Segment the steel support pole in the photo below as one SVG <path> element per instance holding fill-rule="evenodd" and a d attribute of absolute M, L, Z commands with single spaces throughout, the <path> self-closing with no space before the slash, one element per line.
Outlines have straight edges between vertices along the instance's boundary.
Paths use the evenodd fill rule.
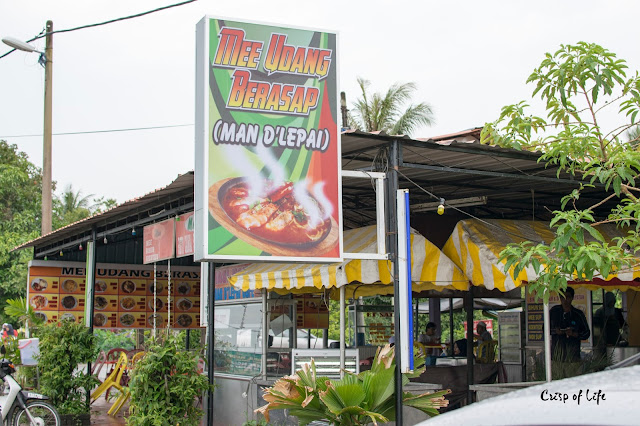
<path fill-rule="evenodd" d="M 393 263 L 394 297 L 394 330 L 395 346 L 394 344 L 396 365 L 395 376 L 395 393 L 396 425 L 402 426 L 403 422 L 403 417 L 402 413 L 403 405 L 402 375 L 400 362 L 402 354 L 401 349 L 402 346 L 400 328 L 400 311 L 397 309 L 399 305 L 400 288 L 398 256 L 399 244 L 397 235 L 398 223 L 396 203 L 397 191 L 399 189 L 398 178 L 398 169 L 400 162 L 400 156 L 398 143 L 396 139 L 390 144 L 388 164 L 389 164 L 387 186 L 387 203 L 386 207 L 387 215 L 387 245 L 389 254 L 389 258 Z"/>
<path fill-rule="evenodd" d="M 473 353 L 474 349 L 473 330 L 473 310 L 474 306 L 473 285 L 469 285 L 469 290 L 465 299 L 465 305 L 467 324 L 467 378 L 468 386 L 474 385 L 474 358 Z M 468 404 L 473 403 L 473 391 L 468 387 Z"/>
<path fill-rule="evenodd" d="M 261 370 L 263 380 L 267 380 L 267 366 L 269 329 L 269 321 L 268 296 L 268 292 L 266 288 L 261 289 L 262 295 L 262 331 L 261 329 L 262 343 Z"/>
<path fill-rule="evenodd" d="M 551 351 L 551 347 L 550 312 L 548 303 L 543 303 L 543 319 L 544 323 L 543 327 L 544 333 L 545 363 L 545 367 L 546 381 L 551 383 L 552 379 L 552 368 Z"/>
<path fill-rule="evenodd" d="M 453 356 L 454 346 L 454 321 L 453 314 L 454 316 L 453 305 L 453 298 L 449 298 L 449 330 L 450 334 L 449 343 L 449 347 L 447 351 L 447 355 L 449 356 Z"/>
<path fill-rule="evenodd" d="M 42 189 L 41 234 L 46 235 L 52 231 L 52 66 L 53 38 L 53 23 L 49 20 L 46 24 L 45 70 L 44 116 L 43 145 L 43 166 Z"/>
<path fill-rule="evenodd" d="M 214 382 L 214 364 L 215 328 L 214 324 L 215 312 L 215 263 L 211 262 L 208 265 L 208 275 L 206 283 L 201 283 L 201 285 L 207 285 L 208 289 L 207 305 L 208 321 L 207 356 L 209 385 L 213 388 Z M 214 422 L 214 410 L 213 391 L 211 388 L 207 393 L 207 426 L 213 426 Z"/>
<path fill-rule="evenodd" d="M 339 304 L 340 308 L 340 377 L 344 378 L 345 361 L 346 341 L 345 343 L 346 337 L 345 329 L 346 323 L 345 317 L 346 301 L 345 286 L 340 286 L 340 300 Z"/>

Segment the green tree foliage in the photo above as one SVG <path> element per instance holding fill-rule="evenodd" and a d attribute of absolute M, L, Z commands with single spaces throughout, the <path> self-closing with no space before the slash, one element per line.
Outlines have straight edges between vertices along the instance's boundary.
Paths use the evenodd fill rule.
<path fill-rule="evenodd" d="M 528 105 L 524 102 L 504 107 L 498 120 L 485 126 L 481 135 L 482 142 L 511 148 L 543 151 L 541 161 L 562 171 L 569 173 L 581 182 L 581 186 L 562 199 L 561 210 L 554 211 L 550 225 L 556 237 L 549 245 L 529 242 L 510 246 L 501 253 L 502 259 L 506 259 L 506 268 L 515 276 L 526 267 L 532 267 L 540 276 L 529 288 L 548 300 L 550 292 L 565 289 L 568 280 L 589 281 L 595 276 L 607 277 L 609 273 L 629 268 L 638 261 L 634 256 L 639 247 L 640 209 L 636 180 L 640 174 L 640 153 L 625 137 L 626 133 L 638 125 L 638 112 L 640 108 L 640 78 L 637 71 L 628 78 L 626 62 L 599 45 L 582 42 L 575 45 L 563 45 L 553 54 L 547 53 L 540 66 L 529 76 L 527 83 L 535 84 L 533 96 L 539 95 L 546 107 L 546 118 L 534 116 L 526 112 Z M 578 208 L 580 197 L 584 189 L 595 184 L 602 185 L 608 192 L 602 200 L 586 207 Z M 606 241 L 596 226 L 604 223 L 613 223 L 624 228 L 625 236 L 614 241 Z M 596 209 L 607 203 L 616 204 L 604 215 L 596 216 Z M 603 117 L 612 109 L 618 121 L 611 124 Z"/>
<path fill-rule="evenodd" d="M 112 349 L 117 348 L 122 348 L 127 350 L 131 350 L 135 348 L 135 339 L 134 330 L 124 330 L 120 332 L 117 330 L 112 330 L 94 329 L 95 343 L 95 356 L 96 358 L 100 351 L 107 353 Z"/>
<path fill-rule="evenodd" d="M 41 183 L 42 179 L 41 170 L 31 163 L 25 153 L 18 150 L 16 145 L 11 145 L 0 139 L 0 306 L 5 305 L 7 299 L 25 296 L 27 276 L 27 263 L 33 255 L 27 250 L 11 252 L 14 247 L 39 236 L 40 232 L 41 200 Z M 8 318 L 0 311 L 0 318 L 5 322 Z"/>
<path fill-rule="evenodd" d="M 411 104 L 405 107 L 406 103 L 410 101 L 412 94 L 416 89 L 415 83 L 395 84 L 389 88 L 384 95 L 377 93 L 368 93 L 370 82 L 362 78 L 357 78 L 361 91 L 361 97 L 354 103 L 350 119 L 352 126 L 357 129 L 370 132 L 375 131 L 383 131 L 389 134 L 397 135 L 404 134 L 408 135 L 420 125 L 431 126 L 435 121 L 432 108 L 428 103 Z"/>

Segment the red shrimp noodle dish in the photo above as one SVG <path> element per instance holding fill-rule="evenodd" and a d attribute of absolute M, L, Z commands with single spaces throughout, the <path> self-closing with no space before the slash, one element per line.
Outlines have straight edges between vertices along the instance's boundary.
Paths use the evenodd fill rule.
<path fill-rule="evenodd" d="M 326 210 L 315 197 L 310 194 L 303 185 L 295 185 L 291 182 L 276 184 L 271 181 L 262 181 L 257 187 L 253 187 L 246 181 L 241 178 L 236 178 L 225 183 L 220 189 L 218 196 L 221 205 L 226 214 L 236 225 L 255 237 L 280 245 L 289 246 L 311 247 L 319 243 L 328 235 L 331 228 L 331 219 Z"/>

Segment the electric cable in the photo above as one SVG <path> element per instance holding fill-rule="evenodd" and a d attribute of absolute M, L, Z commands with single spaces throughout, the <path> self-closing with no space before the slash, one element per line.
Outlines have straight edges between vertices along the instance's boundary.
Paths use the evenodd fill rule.
<path fill-rule="evenodd" d="M 74 135 L 93 134 L 108 133 L 133 131 L 150 130 L 183 127 L 187 127 L 194 126 L 194 124 L 178 124 L 174 125 L 155 126 L 145 127 L 130 128 L 118 129 L 96 130 L 90 131 L 68 132 L 53 133 L 52 135 L 55 136 Z M 23 135 L 14 135 L 0 136 L 0 138 L 12 138 L 35 137 L 42 137 L 42 134 L 27 134 Z"/>
<path fill-rule="evenodd" d="M 184 5 L 194 2 L 198 0 L 189 0 L 178 3 L 135 14 L 98 23 L 85 25 L 67 29 L 59 30 L 55 30 L 47 34 L 44 30 L 39 34 L 26 42 L 29 43 L 38 39 L 45 37 L 50 34 L 62 33 L 75 31 L 83 29 L 97 27 L 121 21 L 140 17 L 160 11 Z M 12 49 L 0 56 L 0 60 L 16 50 L 17 49 Z"/>

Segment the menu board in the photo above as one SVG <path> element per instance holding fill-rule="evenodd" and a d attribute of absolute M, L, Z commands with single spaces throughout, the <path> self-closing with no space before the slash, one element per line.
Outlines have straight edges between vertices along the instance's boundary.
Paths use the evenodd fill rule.
<path fill-rule="evenodd" d="M 159 328 L 167 326 L 171 313 L 171 328 L 199 328 L 200 320 L 200 271 L 198 267 L 172 267 L 170 281 L 167 266 L 157 266 L 155 280 L 156 296 L 154 301 L 154 266 L 98 264 L 96 269 L 93 324 L 95 328 L 153 328 L 154 324 Z M 50 324 L 66 318 L 81 323 L 84 319 L 86 271 L 84 263 L 66 262 L 31 261 L 29 265 L 29 275 L 28 300 L 38 316 Z M 171 297 L 169 298 L 169 284 L 171 284 Z"/>
<path fill-rule="evenodd" d="M 536 346 L 543 346 L 544 340 L 543 300 L 538 298 L 535 294 L 527 292 L 526 305 L 526 321 L 527 345 Z M 588 324 L 591 324 L 591 311 L 589 308 L 591 305 L 591 292 L 587 289 L 583 287 L 574 287 L 575 293 L 572 304 L 572 306 L 582 311 L 586 316 Z M 549 299 L 549 309 L 556 305 L 560 304 L 559 296 L 554 292 Z M 592 333 L 588 340 L 583 340 L 583 343 L 592 342 Z"/>
<path fill-rule="evenodd" d="M 503 362 L 507 364 L 521 364 L 521 326 L 520 324 L 521 312 L 499 312 L 498 315 L 499 337 L 500 359 Z"/>
<path fill-rule="evenodd" d="M 322 298 L 322 295 L 297 295 L 293 297 L 297 301 L 296 306 L 296 327 L 306 329 L 327 329 L 329 326 L 329 316 L 328 301 Z"/>
<path fill-rule="evenodd" d="M 329 326 L 329 316 L 328 301 L 324 299 L 321 294 L 301 294 L 293 296 L 293 302 L 289 299 L 279 299 L 271 306 L 270 311 L 271 317 L 273 322 L 277 318 L 282 318 L 281 315 L 289 315 L 290 304 L 295 303 L 296 307 L 296 328 L 301 329 L 327 329 Z M 288 325 L 284 328 L 287 328 L 291 325 Z"/>

